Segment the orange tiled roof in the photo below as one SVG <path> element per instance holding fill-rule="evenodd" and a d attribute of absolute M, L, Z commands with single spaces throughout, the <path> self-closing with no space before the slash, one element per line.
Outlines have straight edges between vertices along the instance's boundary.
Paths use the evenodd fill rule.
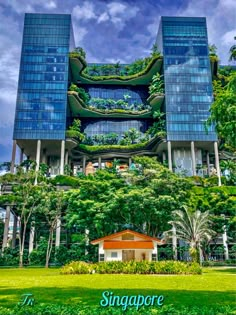
<path fill-rule="evenodd" d="M 104 241 L 104 243 L 103 248 L 106 249 L 152 249 L 154 248 L 153 243 L 152 241 L 135 241 L 131 240 L 127 241 L 126 240 L 124 241 Z"/>
<path fill-rule="evenodd" d="M 91 244 L 95 245 L 102 241 L 110 240 L 128 233 L 131 234 L 132 234 L 145 240 L 156 241 L 161 244 L 163 244 L 162 240 L 161 240 L 157 238 L 153 237 L 134 231 L 128 229 L 126 230 L 109 235 L 92 241 L 91 240 Z"/>

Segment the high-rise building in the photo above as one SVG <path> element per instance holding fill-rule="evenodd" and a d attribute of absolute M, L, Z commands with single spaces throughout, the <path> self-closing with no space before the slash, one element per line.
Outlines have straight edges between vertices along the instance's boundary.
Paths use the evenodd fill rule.
<path fill-rule="evenodd" d="M 21 162 L 24 153 L 29 159 L 35 159 L 38 167 L 40 163 L 48 163 L 52 174 L 63 174 L 65 164 L 69 164 L 72 168 L 84 171 L 89 160 L 96 167 L 102 167 L 104 163 L 118 159 L 124 164 L 131 165 L 133 156 L 138 155 L 156 156 L 177 172 L 185 172 L 189 175 L 202 174 L 204 166 L 209 174 L 211 163 L 215 164 L 219 176 L 219 167 L 217 143 L 217 137 L 213 127 L 206 130 L 204 125 L 209 115 L 209 109 L 213 99 L 212 86 L 212 68 L 209 59 L 206 18 L 162 17 L 160 24 L 156 43 L 161 55 L 156 52 L 141 62 L 128 65 L 118 64 L 87 64 L 80 48 L 75 50 L 71 20 L 70 15 L 42 14 L 25 14 L 25 20 L 15 120 L 12 165 L 14 166 L 16 145 L 21 148 Z M 75 119 L 81 120 L 81 130 L 86 136 L 82 143 L 65 132 Z M 165 133 L 157 132 L 160 121 L 161 112 L 165 114 Z M 150 85 L 159 84 L 159 89 L 150 89 Z M 74 52 L 69 56 L 69 50 Z M 164 78 L 162 85 L 160 77 Z"/>
<path fill-rule="evenodd" d="M 25 14 L 20 68 L 13 139 L 14 139 L 13 150 L 14 152 L 16 143 L 27 156 L 32 159 L 46 163 L 55 164 L 55 156 L 60 156 L 60 148 L 64 149 L 67 109 L 68 72 L 69 70 L 69 51 L 74 50 L 74 42 L 73 33 L 70 15 L 62 14 Z M 41 147 L 43 153 L 40 160 L 40 153 L 36 158 L 36 151 L 41 152 Z"/>

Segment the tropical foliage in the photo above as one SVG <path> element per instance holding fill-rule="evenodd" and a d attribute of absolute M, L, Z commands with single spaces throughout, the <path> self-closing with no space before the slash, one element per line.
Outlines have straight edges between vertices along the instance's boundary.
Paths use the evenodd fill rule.
<path fill-rule="evenodd" d="M 236 150 L 236 140 L 235 136 L 236 120 L 235 114 L 236 110 L 236 72 L 232 72 L 227 79 L 226 85 L 222 87 L 222 81 L 214 81 L 215 100 L 210 109 L 211 115 L 207 122 L 207 125 L 215 124 L 216 129 L 219 136 L 225 143 L 226 147 L 234 151 Z"/>
<path fill-rule="evenodd" d="M 175 219 L 169 222 L 176 230 L 176 236 L 190 245 L 189 252 L 193 261 L 201 261 L 201 246 L 204 241 L 209 242 L 215 233 L 210 227 L 211 222 L 209 216 L 209 212 L 207 211 L 202 213 L 198 210 L 192 213 L 184 206 L 184 211 L 176 210 L 173 213 Z M 173 230 L 166 232 L 167 236 L 173 233 Z"/>
<path fill-rule="evenodd" d="M 103 262 L 92 264 L 85 263 L 80 261 L 74 261 L 64 266 L 61 270 L 61 274 L 87 274 L 91 273 L 108 274 L 167 274 L 201 274 L 202 271 L 198 263 L 188 263 L 176 261 L 148 262 L 150 261 L 133 261 L 125 262 L 119 261 Z"/>

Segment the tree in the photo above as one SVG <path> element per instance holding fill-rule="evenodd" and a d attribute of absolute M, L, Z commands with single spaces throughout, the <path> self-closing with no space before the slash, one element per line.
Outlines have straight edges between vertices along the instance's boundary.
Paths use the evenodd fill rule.
<path fill-rule="evenodd" d="M 219 136 L 225 143 L 227 147 L 234 151 L 236 150 L 236 140 L 235 136 L 236 120 L 235 114 L 236 110 L 236 72 L 233 72 L 228 78 L 228 82 L 223 88 L 220 81 L 214 81 L 215 96 L 215 100 L 210 109 L 211 114 L 206 124 L 208 127 L 214 123 L 217 132 Z"/>
<path fill-rule="evenodd" d="M 160 54 L 160 52 L 158 48 L 158 46 L 155 42 L 155 44 L 153 44 L 151 51 L 151 56 L 153 57 L 161 55 Z"/>
<path fill-rule="evenodd" d="M 139 139 L 141 135 L 139 131 L 135 128 L 130 128 L 129 130 L 124 133 L 124 139 L 123 139 L 128 145 L 129 143 L 133 144 Z"/>
<path fill-rule="evenodd" d="M 70 137 L 75 138 L 79 141 L 83 141 L 85 137 L 85 136 L 81 131 L 81 121 L 78 119 L 74 119 L 73 123 L 72 124 L 67 131 L 66 135 L 68 136 L 66 137 Z"/>
<path fill-rule="evenodd" d="M 76 47 L 74 50 L 74 52 L 76 52 L 85 59 L 86 59 L 86 54 L 85 50 L 81 47 Z"/>
<path fill-rule="evenodd" d="M 49 228 L 49 232 L 47 244 L 47 246 L 45 268 L 48 268 L 52 250 L 53 242 L 53 235 L 57 228 L 57 223 L 61 215 L 61 212 L 63 208 L 64 204 L 64 191 L 59 191 L 53 190 L 44 194 L 44 198 L 42 198 L 40 210 L 45 218 Z"/>
<path fill-rule="evenodd" d="M 17 178 L 17 184 L 12 187 L 13 193 L 8 196 L 11 198 L 12 202 L 15 206 L 20 218 L 19 249 L 19 267 L 23 267 L 23 257 L 25 245 L 25 241 L 27 228 L 31 222 L 33 217 L 39 210 L 42 195 L 42 191 L 46 190 L 47 184 L 45 181 L 41 181 L 38 185 L 34 185 L 36 174 L 34 171 L 29 171 L 26 173 L 20 173 Z"/>
<path fill-rule="evenodd" d="M 236 61 L 236 45 L 234 44 L 230 49 L 229 53 L 230 53 L 229 61 Z M 236 36 L 235 35 L 234 40 L 236 40 Z"/>
<path fill-rule="evenodd" d="M 188 207 L 183 207 L 185 211 L 177 210 L 173 212 L 174 220 L 170 221 L 169 223 L 176 228 L 176 236 L 190 245 L 189 253 L 193 261 L 201 261 L 200 254 L 201 256 L 201 246 L 204 241 L 209 241 L 215 233 L 214 231 L 210 229 L 211 220 L 210 220 L 208 211 L 202 213 L 198 210 L 192 213 L 186 208 Z M 172 234 L 172 231 L 167 231 L 166 234 L 167 236 Z"/>
<path fill-rule="evenodd" d="M 210 44 L 208 48 L 209 48 L 209 54 L 213 56 L 216 56 L 217 48 L 215 44 Z"/>

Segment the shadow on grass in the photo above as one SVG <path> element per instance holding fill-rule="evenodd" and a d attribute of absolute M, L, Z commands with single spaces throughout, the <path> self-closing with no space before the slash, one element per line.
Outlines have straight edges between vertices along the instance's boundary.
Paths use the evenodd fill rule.
<path fill-rule="evenodd" d="M 113 292 L 114 295 L 124 296 L 125 295 L 145 295 L 143 296 L 152 295 L 164 295 L 164 305 L 173 304 L 176 308 L 183 306 L 189 307 L 193 306 L 202 307 L 211 307 L 213 308 L 219 306 L 228 305 L 232 306 L 235 305 L 235 292 L 233 291 L 222 292 L 212 291 L 206 291 L 174 290 L 169 290 L 137 289 L 111 289 L 107 288 L 106 290 L 102 289 L 94 289 L 81 287 L 76 287 L 59 288 L 37 287 L 30 287 L 22 289 L 10 289 L 0 288 L 0 305 L 4 307 L 14 307 L 21 299 L 22 294 L 29 293 L 33 293 L 36 303 L 45 303 L 49 305 L 53 303 L 62 304 L 76 304 L 81 303 L 85 305 L 99 306 L 100 301 L 102 298 L 102 293 L 105 291 Z"/>
<path fill-rule="evenodd" d="M 236 267 L 232 268 L 229 267 L 222 269 L 221 268 L 217 269 L 217 272 L 221 272 L 231 274 L 236 274 Z"/>

